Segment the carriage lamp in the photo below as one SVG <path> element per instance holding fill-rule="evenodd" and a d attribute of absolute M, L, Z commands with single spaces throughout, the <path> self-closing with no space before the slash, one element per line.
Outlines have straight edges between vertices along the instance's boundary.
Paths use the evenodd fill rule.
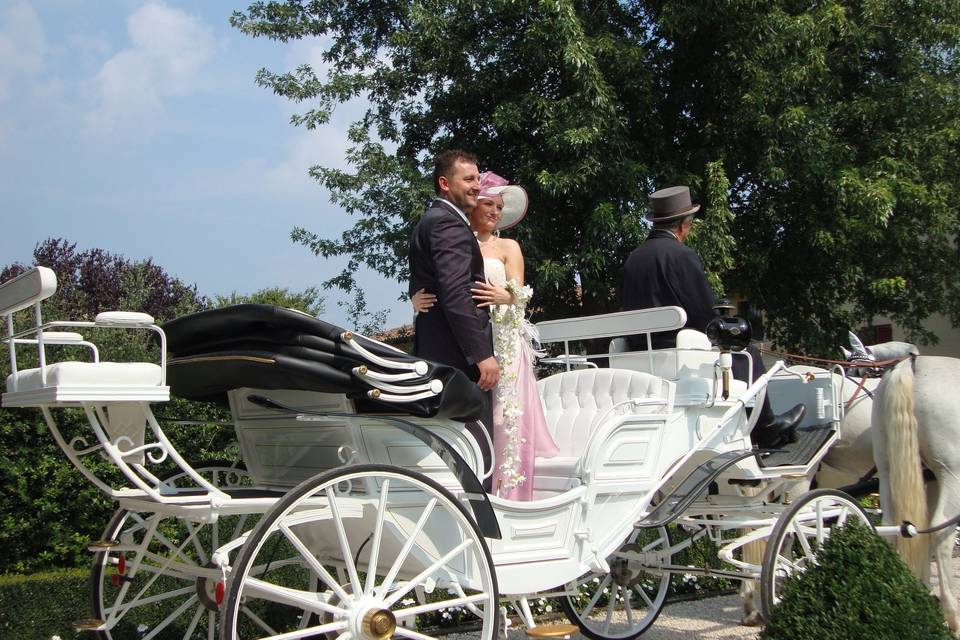
<path fill-rule="evenodd" d="M 741 351 L 748 346 L 751 338 L 751 327 L 747 320 L 738 316 L 724 316 L 720 315 L 711 320 L 705 329 L 705 333 L 711 344 L 720 349 L 719 365 L 722 372 L 722 397 L 725 401 L 730 396 L 730 379 L 732 367 L 732 352 Z"/>

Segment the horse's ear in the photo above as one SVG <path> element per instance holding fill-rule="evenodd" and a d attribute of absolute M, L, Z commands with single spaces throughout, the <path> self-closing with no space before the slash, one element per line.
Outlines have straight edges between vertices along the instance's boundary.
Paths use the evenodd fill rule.
<path fill-rule="evenodd" d="M 843 354 L 844 358 L 848 361 L 850 361 L 852 357 L 853 353 L 844 347 L 840 346 L 841 351 Z"/>
<path fill-rule="evenodd" d="M 862 342 L 852 331 L 848 331 L 848 336 L 850 344 L 852 348 L 852 356 L 862 359 L 872 359 L 869 349 L 863 345 Z M 848 360 L 852 358 L 849 355 Z"/>

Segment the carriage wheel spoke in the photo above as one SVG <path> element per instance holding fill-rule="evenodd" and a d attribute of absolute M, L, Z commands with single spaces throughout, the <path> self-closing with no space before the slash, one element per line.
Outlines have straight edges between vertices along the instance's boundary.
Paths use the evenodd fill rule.
<path fill-rule="evenodd" d="M 635 589 L 635 592 L 638 593 L 647 605 L 648 607 L 653 608 L 654 604 L 653 602 L 647 595 L 642 587 L 638 585 Z"/>
<path fill-rule="evenodd" d="M 182 637 L 183 640 L 190 640 L 202 617 L 205 611 L 204 607 L 198 606 L 196 611 L 191 621 Z"/>
<path fill-rule="evenodd" d="M 437 640 L 434 636 L 430 636 L 413 630 L 398 626 L 395 631 L 395 635 L 410 638 L 414 640 Z"/>
<path fill-rule="evenodd" d="M 644 546 L 642 549 L 643 552 L 647 552 L 661 544 L 667 542 L 663 537 L 659 537 L 654 541 Z"/>
<path fill-rule="evenodd" d="M 234 540 L 239 537 L 242 532 L 247 520 L 249 514 L 242 514 L 239 519 L 237 524 L 229 540 Z"/>
<path fill-rule="evenodd" d="M 777 567 L 782 567 L 787 570 L 785 575 L 792 575 L 793 572 L 798 572 L 802 571 L 802 567 L 788 558 L 778 553 L 777 558 Z"/>
<path fill-rule="evenodd" d="M 105 607 L 104 612 L 108 615 L 118 611 L 118 618 L 123 616 L 129 611 L 133 610 L 139 607 L 156 603 L 173 598 L 194 593 L 195 588 L 191 586 L 147 597 L 139 597 L 129 601 L 118 603 L 111 607 Z"/>
<path fill-rule="evenodd" d="M 318 594 L 311 592 L 273 584 L 257 578 L 248 577 L 245 581 L 246 591 L 245 596 L 273 602 L 310 611 L 312 613 L 321 614 L 325 613 L 341 617 L 347 614 L 346 610 L 318 599 Z"/>
<path fill-rule="evenodd" d="M 423 604 L 403 609 L 397 609 L 393 611 L 396 617 L 409 617 L 446 608 L 472 604 L 489 599 L 490 595 L 487 593 L 479 593 L 473 595 L 461 597 L 450 600 L 445 600 Z"/>
<path fill-rule="evenodd" d="M 193 595 L 171 613 L 145 636 L 140 640 L 151 640 L 159 634 L 164 629 L 181 615 L 185 611 L 196 603 L 199 607 L 199 600 L 197 596 Z"/>
<path fill-rule="evenodd" d="M 198 537 L 198 532 L 203 529 L 203 525 L 196 529 L 193 523 L 186 521 L 184 523 L 190 533 L 190 537 L 192 541 L 192 545 L 197 553 L 198 560 L 200 560 L 196 563 L 202 566 L 207 564 L 208 560 L 206 554 Z"/>
<path fill-rule="evenodd" d="M 792 527 L 796 533 L 797 540 L 803 552 L 804 557 L 813 555 L 813 552 L 806 535 L 804 533 L 800 524 L 793 522 Z"/>
<path fill-rule="evenodd" d="M 210 611 L 207 613 L 208 627 L 208 640 L 215 640 L 216 628 L 216 613 Z"/>
<path fill-rule="evenodd" d="M 339 508 L 336 494 L 333 486 L 328 486 L 325 490 L 334 523 L 337 536 L 339 542 L 342 555 L 342 559 L 346 566 L 349 576 L 351 586 L 354 594 L 361 594 L 363 591 L 355 565 L 351 548 L 345 532 L 343 523 Z"/>
<path fill-rule="evenodd" d="M 379 559 L 379 554 L 387 500 L 389 490 L 390 478 L 385 478 L 382 482 L 380 495 L 370 552 L 364 595 L 369 596 L 372 592 L 375 585 L 375 579 L 377 566 Z"/>
<path fill-rule="evenodd" d="M 384 580 L 380 586 L 380 593 L 384 594 L 389 592 L 394 580 L 399 572 L 420 533 L 425 525 L 437 502 L 437 498 L 433 497 L 426 505 L 412 532 L 411 532 Z"/>
<path fill-rule="evenodd" d="M 840 513 L 839 513 L 836 526 L 842 526 L 845 524 L 850 513 L 849 509 L 844 506 L 840 506 Z"/>
<path fill-rule="evenodd" d="M 816 501 L 816 539 L 818 546 L 822 546 L 825 539 L 824 521 L 823 506 L 821 501 Z"/>
<path fill-rule="evenodd" d="M 269 634 L 276 636 L 277 632 L 258 616 L 247 606 L 241 606 L 240 611 L 242 612 L 259 627 Z"/>
<path fill-rule="evenodd" d="M 281 522 L 277 525 L 284 535 L 307 562 L 312 570 L 330 587 L 341 601 L 345 603 L 352 601 L 352 598 L 347 593 L 326 569 L 292 530 L 285 524 Z"/>
<path fill-rule="evenodd" d="M 610 597 L 608 601 L 607 609 L 603 627 L 605 635 L 609 635 L 610 626 L 613 616 L 616 600 L 616 596 L 620 589 L 618 585 L 615 588 L 611 590 Z"/>
<path fill-rule="evenodd" d="M 587 618 L 592 611 L 603 593 L 603 591 L 611 582 L 611 578 L 608 573 L 599 584 L 596 591 L 586 607 L 581 613 L 581 617 Z"/>
<path fill-rule="evenodd" d="M 421 584 L 421 581 L 434 573 L 462 551 L 473 544 L 473 540 L 468 538 L 462 541 L 451 550 L 438 560 L 418 574 L 418 575 L 388 597 L 384 602 L 384 606 L 390 607 L 417 585 Z"/>
<path fill-rule="evenodd" d="M 633 621 L 631 601 L 632 599 L 630 596 L 633 591 L 627 588 L 624 593 L 624 599 L 625 611 L 628 625 L 631 627 L 633 626 Z"/>

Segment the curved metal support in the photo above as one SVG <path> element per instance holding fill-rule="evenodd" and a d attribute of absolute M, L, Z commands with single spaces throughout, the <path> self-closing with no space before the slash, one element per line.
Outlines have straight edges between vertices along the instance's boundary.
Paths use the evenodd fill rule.
<path fill-rule="evenodd" d="M 443 462 L 453 473 L 464 490 L 473 511 L 477 524 L 486 538 L 501 539 L 501 533 L 492 507 L 480 481 L 464 459 L 451 445 L 425 428 L 412 422 L 393 416 L 318 411 L 290 406 L 258 394 L 251 394 L 246 397 L 249 402 L 263 407 L 297 414 L 350 419 L 360 419 L 384 422 L 395 426 L 421 441 L 440 457 Z"/>
<path fill-rule="evenodd" d="M 643 528 L 663 526 L 670 523 L 677 518 L 704 492 L 708 489 L 710 483 L 729 467 L 746 458 L 763 453 L 762 450 L 736 450 L 724 452 L 713 457 L 694 468 L 672 493 L 664 497 L 658 505 L 642 519 L 634 524 L 634 528 Z"/>

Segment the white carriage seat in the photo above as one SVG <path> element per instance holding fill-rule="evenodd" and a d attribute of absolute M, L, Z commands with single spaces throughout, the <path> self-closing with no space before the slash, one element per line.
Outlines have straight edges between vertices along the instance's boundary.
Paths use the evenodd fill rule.
<path fill-rule="evenodd" d="M 40 368 L 35 368 L 19 371 L 16 375 L 16 387 L 18 391 L 36 390 L 45 387 L 127 387 L 160 386 L 162 378 L 162 369 L 154 363 L 76 362 L 75 360 L 46 365 L 46 385 L 42 384 Z M 14 374 L 7 376 L 7 389 L 12 390 Z"/>
<path fill-rule="evenodd" d="M 5 406 L 29 406 L 37 402 L 63 402 L 93 400 L 135 400 L 156 401 L 166 399 L 168 387 L 163 386 L 162 368 L 158 364 L 139 362 L 87 362 L 65 361 L 45 366 L 46 382 L 43 383 L 40 368 L 27 369 L 7 376 L 3 401 Z"/>
<path fill-rule="evenodd" d="M 580 485 L 584 453 L 591 435 L 602 424 L 617 412 L 632 413 L 667 413 L 672 410 L 673 383 L 651 374 L 621 369 L 581 369 L 558 374 L 539 381 L 538 385 L 544 409 L 547 426 L 559 448 L 559 455 L 551 458 L 537 458 L 535 464 L 534 490 L 551 492 L 568 490 Z M 661 399 L 664 404 L 634 406 L 625 401 Z"/>
<path fill-rule="evenodd" d="M 702 332 L 692 329 L 682 329 L 677 333 L 677 349 L 663 349 L 655 350 L 651 353 L 637 352 L 621 355 L 617 355 L 630 350 L 625 338 L 616 338 L 610 342 L 610 367 L 615 368 L 622 368 L 649 373 L 677 382 L 677 403 L 691 402 L 698 403 L 710 394 L 714 371 L 714 366 L 719 357 L 719 352 L 714 350 L 707 336 Z M 745 382 L 733 379 L 731 383 L 731 397 L 736 397 L 746 391 L 748 386 Z M 745 356 L 735 354 L 733 358 L 740 358 Z"/>
<path fill-rule="evenodd" d="M 7 376 L 7 392 L 3 394 L 3 406 L 36 406 L 49 403 L 66 403 L 90 401 L 134 401 L 161 402 L 169 399 L 169 387 L 163 386 L 163 369 L 158 365 L 148 362 L 75 362 L 69 361 L 46 365 L 46 385 L 43 381 L 39 367 L 24 370 Z"/>

